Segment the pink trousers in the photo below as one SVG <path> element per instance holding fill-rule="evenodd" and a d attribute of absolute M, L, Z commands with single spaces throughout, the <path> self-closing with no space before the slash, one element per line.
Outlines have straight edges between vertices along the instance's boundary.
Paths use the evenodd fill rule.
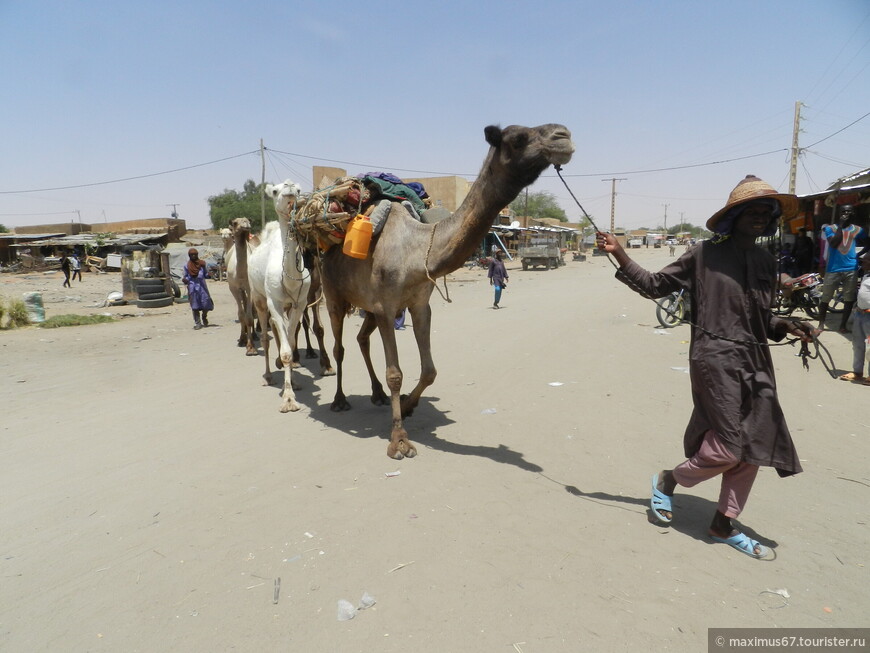
<path fill-rule="evenodd" d="M 678 484 L 685 487 L 690 487 L 721 474 L 722 478 L 718 510 L 729 518 L 737 518 L 744 508 L 758 471 L 758 465 L 740 462 L 723 444 L 714 431 L 708 430 L 705 434 L 701 447 L 693 457 L 674 468 L 673 475 Z"/>

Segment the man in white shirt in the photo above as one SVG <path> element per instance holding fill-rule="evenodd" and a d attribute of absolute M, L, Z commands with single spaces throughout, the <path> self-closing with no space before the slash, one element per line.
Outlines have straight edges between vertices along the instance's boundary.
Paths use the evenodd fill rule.
<path fill-rule="evenodd" d="M 870 352 L 870 253 L 866 253 L 860 260 L 861 268 L 864 276 L 859 284 L 855 306 L 852 330 L 853 358 L 853 371 L 838 377 L 842 380 L 850 381 L 870 386 L 870 361 L 868 361 L 868 352 Z M 868 367 L 868 376 L 864 375 L 864 368 Z"/>

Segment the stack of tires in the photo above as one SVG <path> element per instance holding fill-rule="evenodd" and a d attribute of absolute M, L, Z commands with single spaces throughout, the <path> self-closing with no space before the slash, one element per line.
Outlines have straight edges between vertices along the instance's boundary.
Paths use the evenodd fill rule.
<path fill-rule="evenodd" d="M 135 281 L 138 297 L 136 304 L 138 308 L 159 308 L 168 306 L 173 304 L 178 287 L 174 282 L 170 281 L 173 293 L 166 292 L 166 280 L 158 278 L 152 278 L 148 279 L 139 279 Z"/>

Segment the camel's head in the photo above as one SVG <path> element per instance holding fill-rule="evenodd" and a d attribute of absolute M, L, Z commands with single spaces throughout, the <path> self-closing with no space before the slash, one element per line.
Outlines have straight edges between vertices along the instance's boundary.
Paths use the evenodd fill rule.
<path fill-rule="evenodd" d="M 227 241 L 232 240 L 232 232 L 230 228 L 222 228 L 220 231 L 220 235 L 222 239 L 222 240 Z"/>
<path fill-rule="evenodd" d="M 250 220 L 246 217 L 232 219 L 229 224 L 231 234 L 250 234 L 252 227 Z"/>
<path fill-rule="evenodd" d="M 531 184 L 550 165 L 561 165 L 569 162 L 575 150 L 570 131 L 565 126 L 558 124 L 547 124 L 536 127 L 528 127 L 513 125 L 503 129 L 497 126 L 487 126 L 484 131 L 487 142 L 493 147 L 492 163 L 502 167 L 524 186 Z"/>
<path fill-rule="evenodd" d="M 301 194 L 301 186 L 288 179 L 278 185 L 267 184 L 265 188 L 266 195 L 272 198 L 275 208 L 279 215 L 287 217 L 295 206 Z"/>

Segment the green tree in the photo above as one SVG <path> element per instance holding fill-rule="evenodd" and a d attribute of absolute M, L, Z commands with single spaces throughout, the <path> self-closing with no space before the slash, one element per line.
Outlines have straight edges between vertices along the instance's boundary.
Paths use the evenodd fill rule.
<path fill-rule="evenodd" d="M 261 199 L 263 192 L 263 186 L 249 179 L 244 184 L 242 192 L 226 188 L 221 194 L 209 197 L 210 217 L 213 229 L 218 230 L 228 227 L 231 220 L 235 218 L 247 217 L 250 221 L 253 229 L 258 232 L 263 226 L 261 222 Z M 265 204 L 266 221 L 277 220 L 277 216 L 272 202 L 267 200 Z"/>
<path fill-rule="evenodd" d="M 567 222 L 567 217 L 565 211 L 559 206 L 555 197 L 552 193 L 545 191 L 531 193 L 521 193 L 510 205 L 511 210 L 517 215 L 526 216 L 537 219 L 544 218 L 555 218 L 562 222 Z"/>
<path fill-rule="evenodd" d="M 0 233 L 8 233 L 8 231 L 9 231 L 5 225 L 1 224 L 0 225 Z"/>

